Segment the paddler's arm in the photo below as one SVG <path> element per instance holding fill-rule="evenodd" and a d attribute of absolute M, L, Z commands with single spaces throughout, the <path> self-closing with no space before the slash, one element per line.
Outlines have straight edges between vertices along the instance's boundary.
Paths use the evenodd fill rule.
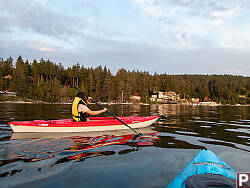
<path fill-rule="evenodd" d="M 96 111 L 94 111 L 90 110 L 86 111 L 86 113 L 94 116 L 102 113 L 107 111 L 107 110 L 105 107 L 104 109 Z"/>
<path fill-rule="evenodd" d="M 78 107 L 78 112 L 85 112 L 83 113 L 87 112 L 86 113 L 94 116 L 102 113 L 107 111 L 107 109 L 105 108 L 101 110 L 95 111 L 90 110 L 88 107 L 82 104 L 79 104 Z"/>
<path fill-rule="evenodd" d="M 88 114 L 89 114 L 93 116 L 100 114 L 107 111 L 107 110 L 105 107 L 104 109 L 96 111 L 94 111 L 90 110 L 90 109 L 85 112 Z M 92 99 L 92 97 L 88 97 L 87 102 L 90 103 Z"/>

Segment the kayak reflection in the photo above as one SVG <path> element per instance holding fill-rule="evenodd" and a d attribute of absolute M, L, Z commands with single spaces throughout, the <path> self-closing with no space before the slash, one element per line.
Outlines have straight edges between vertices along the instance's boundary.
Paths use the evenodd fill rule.
<path fill-rule="evenodd" d="M 90 151 L 94 149 L 99 149 L 106 146 L 116 145 L 120 145 L 128 143 L 133 143 L 133 146 L 137 147 L 148 146 L 152 145 L 158 138 L 153 130 L 149 127 L 147 128 L 139 129 L 139 131 L 143 133 L 144 136 L 138 137 L 134 140 L 134 134 L 131 134 L 131 130 L 109 131 L 102 132 L 72 133 L 13 133 L 9 141 L 8 151 L 8 160 L 23 160 L 27 161 L 32 162 L 40 161 L 45 159 L 52 158 L 59 153 L 67 156 L 60 159 L 55 163 L 61 163 L 62 161 L 75 160 L 79 161 L 84 160 L 87 158 L 95 156 L 110 155 L 115 153 L 112 151 Z M 121 151 L 118 153 L 127 153 L 122 151 Z"/>
<path fill-rule="evenodd" d="M 158 139 L 156 132 L 149 127 L 141 129 L 138 130 L 143 133 L 143 136 L 134 138 L 134 134 L 131 134 L 131 130 L 124 130 L 104 132 L 74 133 L 13 133 L 10 139 L 6 141 L 3 150 L 0 150 L 5 152 L 0 160 L 0 178 L 5 178 L 9 176 L 18 175 L 25 176 L 23 169 L 15 168 L 15 164 L 19 161 L 28 162 L 34 162 L 45 161 L 42 163 L 37 163 L 38 166 L 43 165 L 37 170 L 40 172 L 42 168 L 47 168 L 47 166 L 56 166 L 60 169 L 62 166 L 58 165 L 69 161 L 76 162 L 84 161 L 89 158 L 104 156 L 108 156 L 116 154 L 121 155 L 127 154 L 131 152 L 139 151 L 139 148 L 153 145 Z M 112 147 L 112 145 L 125 145 L 129 145 L 129 149 L 123 147 L 117 148 Z M 13 169 L 7 167 L 11 165 Z"/>

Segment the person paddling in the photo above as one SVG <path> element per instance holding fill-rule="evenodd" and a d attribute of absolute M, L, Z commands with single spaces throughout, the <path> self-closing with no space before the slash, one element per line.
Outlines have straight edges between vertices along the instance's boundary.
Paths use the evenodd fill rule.
<path fill-rule="evenodd" d="M 78 92 L 74 99 L 72 106 L 72 117 L 75 121 L 79 122 L 80 121 L 88 121 L 88 115 L 92 115 L 94 116 L 102 113 L 107 111 L 107 109 L 105 108 L 101 110 L 95 111 L 90 110 L 87 106 L 87 105 L 92 99 L 91 97 L 87 97 L 85 93 L 81 92 Z"/>

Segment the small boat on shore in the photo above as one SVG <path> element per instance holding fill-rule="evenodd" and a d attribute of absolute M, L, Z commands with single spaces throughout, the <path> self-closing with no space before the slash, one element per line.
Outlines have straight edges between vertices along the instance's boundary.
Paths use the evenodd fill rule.
<path fill-rule="evenodd" d="M 41 120 L 27 121 L 11 122 L 7 123 L 11 126 L 13 132 L 85 132 L 100 131 L 117 130 L 128 129 L 130 128 L 126 126 L 113 117 L 91 117 L 88 121 L 80 122 L 76 122 L 71 119 L 51 120 Z M 121 120 L 128 125 L 133 128 L 141 128 L 146 127 L 150 125 L 156 121 L 159 117 L 160 116 L 153 116 L 141 117 L 134 116 L 130 117 L 119 117 L 120 121 Z"/>

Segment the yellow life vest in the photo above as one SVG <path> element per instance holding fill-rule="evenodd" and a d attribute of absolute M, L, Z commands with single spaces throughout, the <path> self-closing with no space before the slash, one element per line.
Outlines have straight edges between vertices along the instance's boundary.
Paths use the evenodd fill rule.
<path fill-rule="evenodd" d="M 85 105 L 87 105 L 85 101 L 82 99 L 78 97 L 75 97 L 72 105 L 72 117 L 75 121 L 79 122 L 77 121 L 80 121 L 80 113 L 78 111 L 78 105 L 81 100 Z"/>

